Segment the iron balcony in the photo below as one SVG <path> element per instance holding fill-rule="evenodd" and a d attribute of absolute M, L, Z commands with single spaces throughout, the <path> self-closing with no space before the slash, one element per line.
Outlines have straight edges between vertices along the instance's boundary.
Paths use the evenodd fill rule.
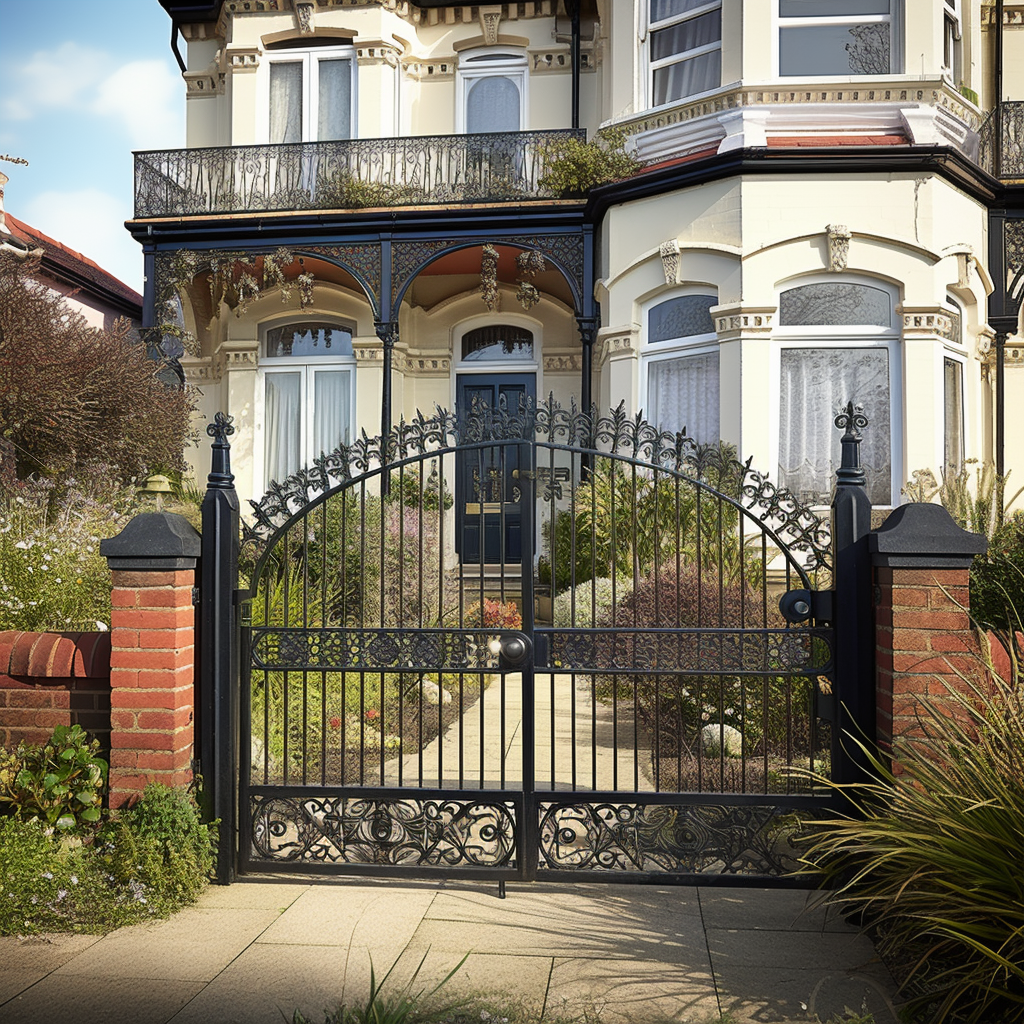
<path fill-rule="evenodd" d="M 587 138 L 584 130 L 558 130 L 466 135 L 444 135 L 150 151 L 135 153 L 135 218 L 147 218 L 225 213 L 509 202 L 558 197 L 545 180 L 565 141 Z"/>

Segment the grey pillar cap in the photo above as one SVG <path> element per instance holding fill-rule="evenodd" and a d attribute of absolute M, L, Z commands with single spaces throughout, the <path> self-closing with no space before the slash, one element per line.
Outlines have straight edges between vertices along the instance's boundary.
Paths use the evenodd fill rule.
<path fill-rule="evenodd" d="M 969 568 L 975 556 L 987 552 L 988 542 L 984 536 L 962 529 L 941 505 L 929 503 L 910 503 L 896 508 L 880 528 L 870 534 L 868 540 L 874 566 L 899 568 Z"/>
<path fill-rule="evenodd" d="M 163 571 L 195 568 L 200 555 L 201 543 L 200 534 L 185 518 L 175 513 L 154 512 L 139 514 L 129 522 L 119 535 L 100 541 L 100 554 L 107 558 L 110 570 L 147 571 Z"/>

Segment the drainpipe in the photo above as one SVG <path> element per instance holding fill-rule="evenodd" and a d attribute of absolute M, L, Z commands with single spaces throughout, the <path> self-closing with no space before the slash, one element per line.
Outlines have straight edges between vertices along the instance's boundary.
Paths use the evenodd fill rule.
<path fill-rule="evenodd" d="M 572 93 L 571 103 L 572 129 L 580 129 L 580 79 L 581 73 L 580 0 L 568 0 L 571 18 L 571 55 Z"/>
<path fill-rule="evenodd" d="M 1003 154 L 1003 113 L 1002 109 L 1003 93 L 1003 16 L 1004 0 L 996 0 L 995 13 L 995 98 L 994 109 L 996 120 L 995 147 L 995 169 L 997 178 L 1002 178 Z"/>

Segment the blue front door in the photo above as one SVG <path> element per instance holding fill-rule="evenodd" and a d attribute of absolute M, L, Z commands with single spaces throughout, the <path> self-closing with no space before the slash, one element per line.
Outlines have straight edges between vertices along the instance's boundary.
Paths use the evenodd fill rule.
<path fill-rule="evenodd" d="M 516 477 L 519 466 L 519 446 L 507 443 L 500 446 L 467 449 L 459 455 L 457 471 L 457 530 L 458 550 L 463 563 L 507 564 L 520 563 L 522 556 L 522 511 L 519 486 Z M 467 416 L 475 407 L 496 409 L 503 403 L 510 413 L 515 413 L 523 401 L 535 401 L 535 374 L 497 373 L 458 376 L 456 408 L 459 417 Z"/>

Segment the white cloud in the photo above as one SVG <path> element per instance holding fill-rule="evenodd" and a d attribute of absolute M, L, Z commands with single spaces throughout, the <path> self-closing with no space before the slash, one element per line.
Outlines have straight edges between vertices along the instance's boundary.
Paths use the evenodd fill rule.
<path fill-rule="evenodd" d="M 183 146 L 184 128 L 184 100 L 181 80 L 164 62 L 157 60 L 138 60 L 120 67 L 100 83 L 90 106 L 95 113 L 116 120 L 127 134 L 133 149 L 174 148 Z"/>
<path fill-rule="evenodd" d="M 131 148 L 174 148 L 184 144 L 184 93 L 181 80 L 166 62 L 157 59 L 132 61 L 110 70 L 115 63 L 110 54 L 67 41 L 54 50 L 37 51 L 22 65 L 7 65 L 4 76 L 6 95 L 0 104 L 0 111 L 10 121 L 25 121 L 52 110 L 94 115 L 118 127 L 127 138 Z"/>
<path fill-rule="evenodd" d="M 66 192 L 50 191 L 39 194 L 15 213 L 20 219 L 70 248 L 76 250 L 137 291 L 142 291 L 143 263 L 140 246 L 131 237 L 122 224 L 131 216 L 130 200 L 126 202 L 100 190 L 90 188 Z"/>
<path fill-rule="evenodd" d="M 71 42 L 65 42 L 55 49 L 36 51 L 23 65 L 9 64 L 5 74 L 7 96 L 0 107 L 6 117 L 16 120 L 27 120 L 46 108 L 77 108 L 84 105 L 109 66 L 110 58 L 102 52 Z"/>

